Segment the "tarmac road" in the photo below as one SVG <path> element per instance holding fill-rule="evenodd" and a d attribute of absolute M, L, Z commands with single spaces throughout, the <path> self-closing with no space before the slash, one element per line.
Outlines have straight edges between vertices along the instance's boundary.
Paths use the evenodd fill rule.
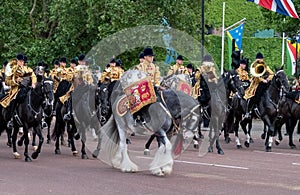
<path fill-rule="evenodd" d="M 162 177 L 153 176 L 149 171 L 144 171 L 136 173 L 123 173 L 102 162 L 97 159 L 93 159 L 89 151 L 89 160 L 82 160 L 80 156 L 74 157 L 68 147 L 63 146 L 61 149 L 62 155 L 54 155 L 54 144 L 44 144 L 42 152 L 38 159 L 28 163 L 24 162 L 24 158 L 20 159 L 12 159 L 12 149 L 6 146 L 6 134 L 4 133 L 0 138 L 0 195 L 25 194 L 101 194 L 221 194 L 300 194 L 299 178 L 300 168 L 300 145 L 298 141 L 299 136 L 295 135 L 295 143 L 298 148 L 294 149 L 289 149 L 287 136 L 280 145 L 272 147 L 272 152 L 268 153 L 264 151 L 264 144 L 260 137 L 262 126 L 260 121 L 254 121 L 253 134 L 254 143 L 248 148 L 236 149 L 234 141 L 226 145 L 222 135 L 221 140 L 221 144 L 225 154 L 221 156 L 215 153 L 209 153 L 204 155 L 190 145 L 182 155 L 175 160 L 174 168 L 173 172 L 170 176 Z M 130 147 L 140 147 L 141 155 L 145 141 L 137 137 L 132 137 L 132 143 Z M 241 133 L 241 143 L 243 143 L 245 136 Z M 23 153 L 23 148 L 19 148 L 19 152 Z M 235 140 L 232 134 L 230 139 Z M 152 147 L 156 147 L 155 143 Z M 77 146 L 80 146 L 78 141 Z"/>

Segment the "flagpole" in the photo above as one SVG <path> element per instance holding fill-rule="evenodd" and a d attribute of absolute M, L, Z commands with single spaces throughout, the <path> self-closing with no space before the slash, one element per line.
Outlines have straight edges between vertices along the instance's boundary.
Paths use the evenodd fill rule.
<path fill-rule="evenodd" d="M 221 62 L 221 74 L 223 74 L 224 64 L 224 42 L 225 36 L 224 38 L 225 34 L 225 30 L 224 32 L 225 24 L 225 2 L 223 2 L 223 9 L 222 24 L 222 47 Z"/>
<path fill-rule="evenodd" d="M 283 67 L 284 63 L 284 58 L 285 50 L 284 52 L 285 48 L 285 32 L 283 32 L 282 39 L 282 64 L 281 64 Z"/>

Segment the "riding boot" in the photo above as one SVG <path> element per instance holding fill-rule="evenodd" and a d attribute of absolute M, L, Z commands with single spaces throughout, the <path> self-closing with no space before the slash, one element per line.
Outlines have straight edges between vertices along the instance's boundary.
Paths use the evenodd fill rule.
<path fill-rule="evenodd" d="M 6 118 L 10 118 L 10 119 L 7 124 L 7 128 L 11 129 L 12 127 L 13 129 L 13 122 L 14 114 L 17 104 L 18 103 L 14 100 L 12 100 L 12 103 L 11 101 L 8 111 L 8 115 L 7 115 L 8 117 Z"/>
<path fill-rule="evenodd" d="M 67 103 L 67 108 L 68 112 L 64 115 L 63 119 L 66 121 L 70 121 L 71 120 L 72 106 L 71 98 L 70 98 Z"/>
<path fill-rule="evenodd" d="M 252 106 L 253 102 L 252 104 L 253 101 L 251 101 L 251 98 L 247 100 L 246 111 L 245 117 L 246 119 L 250 119 L 251 117 L 251 112 L 252 108 L 253 104 Z"/>

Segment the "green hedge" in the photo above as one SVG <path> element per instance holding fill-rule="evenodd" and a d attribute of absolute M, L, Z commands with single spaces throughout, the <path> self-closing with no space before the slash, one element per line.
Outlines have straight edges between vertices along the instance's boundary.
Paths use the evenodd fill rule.
<path fill-rule="evenodd" d="M 282 39 L 280 38 L 261 38 L 247 37 L 243 37 L 243 53 L 242 55 L 250 59 L 250 63 L 254 61 L 257 52 L 261 52 L 264 56 L 266 62 L 273 70 L 280 67 L 281 63 Z M 220 66 L 221 62 L 221 36 L 210 35 L 205 37 L 205 47 L 208 51 L 213 57 L 215 62 Z M 227 36 L 225 39 L 224 63 L 224 67 L 228 69 L 229 65 L 228 57 L 228 53 Z M 286 58 L 284 62 L 286 64 Z M 285 52 L 285 56 L 287 55 Z"/>

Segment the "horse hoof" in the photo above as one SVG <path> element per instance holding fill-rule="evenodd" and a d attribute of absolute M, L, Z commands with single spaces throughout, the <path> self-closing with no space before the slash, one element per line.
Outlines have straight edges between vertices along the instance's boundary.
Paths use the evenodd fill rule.
<path fill-rule="evenodd" d="M 275 141 L 275 145 L 279 145 L 280 144 L 280 140 L 276 139 Z"/>
<path fill-rule="evenodd" d="M 145 149 L 144 151 L 144 155 L 148 156 L 149 154 L 150 156 L 150 150 L 149 149 Z"/>
<path fill-rule="evenodd" d="M 14 152 L 13 155 L 15 159 L 19 159 L 21 156 L 18 152 Z"/>
<path fill-rule="evenodd" d="M 93 158 L 97 158 L 99 154 L 99 150 L 95 150 L 92 154 Z"/>
<path fill-rule="evenodd" d="M 292 144 L 289 145 L 291 149 L 295 149 L 296 147 L 296 145 Z"/>
<path fill-rule="evenodd" d="M 74 136 L 74 137 L 75 140 L 79 140 L 80 138 L 80 134 L 78 133 L 77 132 Z"/>
<path fill-rule="evenodd" d="M 213 148 L 211 147 L 209 147 L 208 150 L 209 153 L 213 153 Z"/>
<path fill-rule="evenodd" d="M 249 142 L 245 141 L 244 144 L 247 148 L 250 146 Z"/>
<path fill-rule="evenodd" d="M 86 159 L 88 159 L 88 156 L 86 154 L 82 154 L 81 158 L 85 160 Z"/>
<path fill-rule="evenodd" d="M 264 140 L 266 136 L 266 134 L 264 132 L 261 136 L 261 140 L 262 138 Z"/>
<path fill-rule="evenodd" d="M 199 137 L 199 139 L 204 139 L 204 135 L 200 134 Z"/>
<path fill-rule="evenodd" d="M 78 151 L 74 150 L 76 151 L 72 151 L 73 156 L 78 156 Z"/>
<path fill-rule="evenodd" d="M 25 162 L 32 162 L 31 158 L 30 157 L 26 157 L 25 160 Z"/>
<path fill-rule="evenodd" d="M 22 146 L 23 145 L 23 141 L 22 140 L 18 140 L 17 142 L 18 146 Z"/>
<path fill-rule="evenodd" d="M 38 155 L 38 152 L 33 152 L 35 153 L 32 153 L 31 157 L 34 159 L 37 159 Z"/>
<path fill-rule="evenodd" d="M 242 149 L 242 145 L 237 145 L 237 149 Z"/>
<path fill-rule="evenodd" d="M 230 143 L 231 139 L 230 137 L 225 137 L 225 141 L 228 145 Z"/>
<path fill-rule="evenodd" d="M 199 149 L 199 144 L 194 144 L 194 148 L 197 149 Z"/>
<path fill-rule="evenodd" d="M 12 143 L 8 142 L 5 144 L 9 147 L 12 147 Z"/>
<path fill-rule="evenodd" d="M 37 151 L 38 147 L 39 146 L 33 146 L 33 151 Z"/>
<path fill-rule="evenodd" d="M 222 149 L 218 149 L 218 154 L 220 155 L 224 155 L 224 153 Z"/>
<path fill-rule="evenodd" d="M 250 139 L 250 143 L 254 143 L 254 141 L 251 137 Z"/>
<path fill-rule="evenodd" d="M 271 152 L 271 147 L 267 146 L 266 148 L 266 152 Z"/>
<path fill-rule="evenodd" d="M 59 149 L 55 149 L 55 154 L 61 154 L 61 151 Z"/>

